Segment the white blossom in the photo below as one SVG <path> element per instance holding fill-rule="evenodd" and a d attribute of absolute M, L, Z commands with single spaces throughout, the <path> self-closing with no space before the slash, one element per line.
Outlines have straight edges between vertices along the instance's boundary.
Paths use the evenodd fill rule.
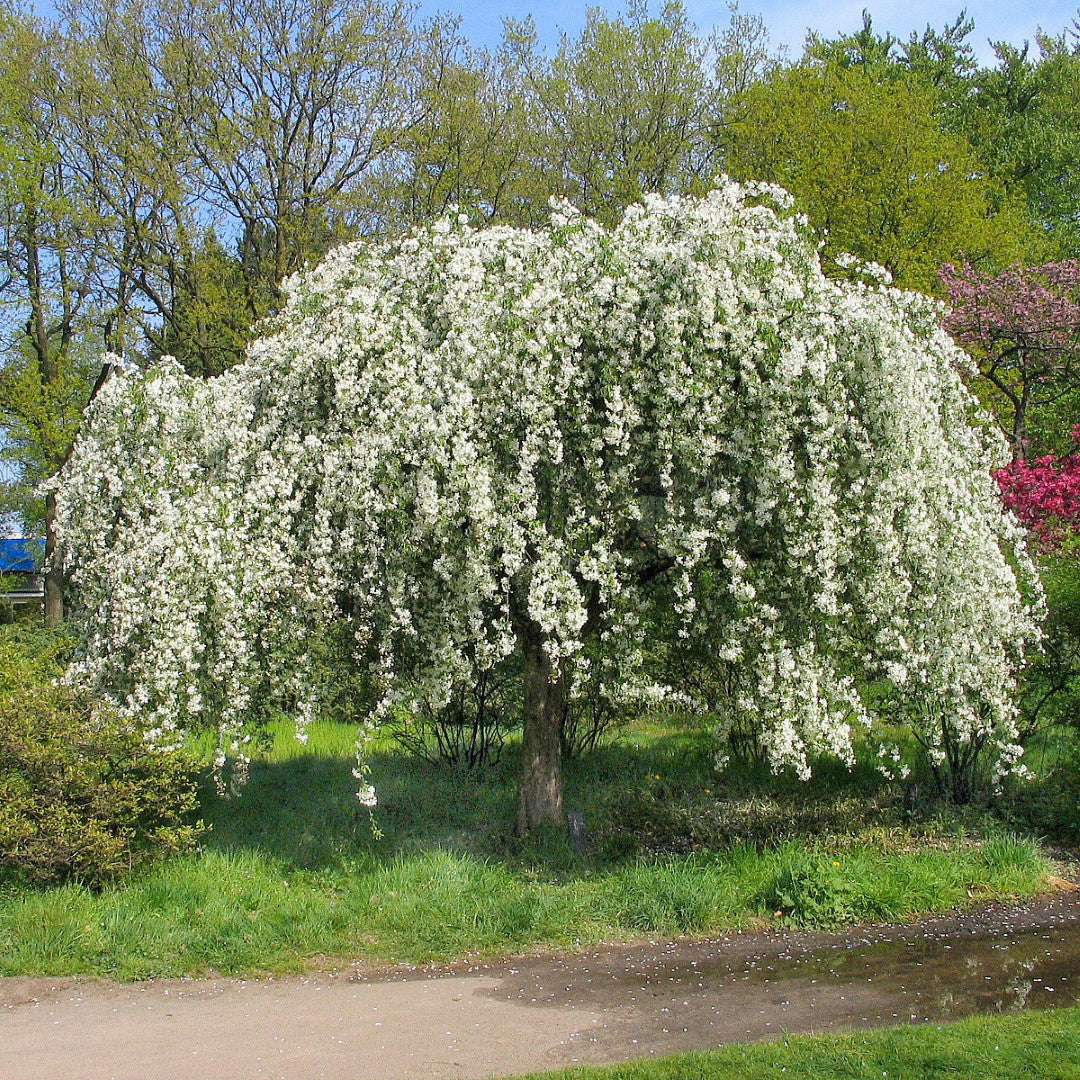
<path fill-rule="evenodd" d="M 611 690 L 654 685 L 645 648 L 656 621 L 641 581 L 650 565 L 669 568 L 677 632 L 734 667 L 741 690 L 731 707 L 754 714 L 773 762 L 805 773 L 810 753 L 850 755 L 852 730 L 872 723 L 858 686 L 891 681 L 917 723 L 926 701 L 948 714 L 964 738 L 990 731 L 1003 769 L 1015 764 L 1014 680 L 1026 644 L 1035 636 L 1033 573 L 1014 523 L 1001 511 L 989 472 L 1001 449 L 992 435 L 967 423 L 976 406 L 955 374 L 962 354 L 939 329 L 933 302 L 880 285 L 829 280 L 821 271 L 817 246 L 779 188 L 726 183 L 702 199 L 649 197 L 610 232 L 560 203 L 547 229 L 471 228 L 456 212 L 393 245 L 348 244 L 286 283 L 287 308 L 239 366 L 210 381 L 187 377 L 169 357 L 144 374 L 120 370 L 101 389 L 61 480 L 58 524 L 85 646 L 72 676 L 169 733 L 216 722 L 225 748 L 275 704 L 313 716 L 321 692 L 310 645 L 328 625 L 345 620 L 378 693 L 375 718 L 400 705 L 439 701 L 513 652 L 519 598 L 557 662 L 572 665 L 590 637 L 601 645 Z M 364 806 L 376 799 L 361 758 L 357 777 Z"/>

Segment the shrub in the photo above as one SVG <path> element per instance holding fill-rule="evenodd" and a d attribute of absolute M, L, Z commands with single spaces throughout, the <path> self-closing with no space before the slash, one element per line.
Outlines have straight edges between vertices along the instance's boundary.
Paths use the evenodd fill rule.
<path fill-rule="evenodd" d="M 1080 561 L 1073 541 L 1072 550 L 1057 556 L 1046 556 L 1040 562 L 1040 572 L 1046 595 L 1047 613 L 1042 651 L 1033 658 L 1024 675 L 1021 737 L 1025 740 L 1052 725 L 1074 723 L 1080 707 Z"/>
<path fill-rule="evenodd" d="M 559 734 L 563 757 L 580 758 L 596 750 L 599 746 L 625 728 L 634 712 L 634 702 L 613 700 L 610 692 L 605 691 L 604 681 L 612 678 L 612 673 L 607 670 L 602 651 L 591 642 L 583 654 L 584 663 L 579 662 L 579 668 L 573 681 L 574 689 L 564 696 Z"/>
<path fill-rule="evenodd" d="M 1080 454 L 1075 451 L 1061 457 L 1048 455 L 1033 461 L 1017 460 L 995 473 L 1005 504 L 1031 532 L 1038 547 L 1047 552 L 1056 552 L 1074 542 L 1080 523 Z M 1071 429 L 1074 444 L 1080 434 L 1080 424 Z"/>
<path fill-rule="evenodd" d="M 874 918 L 877 913 L 866 882 L 853 875 L 851 866 L 820 852 L 793 848 L 787 855 L 778 871 L 761 892 L 760 902 L 766 910 L 781 912 L 796 924 L 810 926 L 835 926 Z"/>
<path fill-rule="evenodd" d="M 98 886 L 162 853 L 192 849 L 202 823 L 195 822 L 196 792 L 194 769 L 180 751 L 151 748 L 144 725 L 123 720 L 75 695 L 56 680 L 68 644 L 62 636 L 13 628 L 0 635 L 0 878 L 39 885 L 71 879 Z"/>
<path fill-rule="evenodd" d="M 456 686 L 445 705 L 436 708 L 422 701 L 414 711 L 399 709 L 390 726 L 391 736 L 404 750 L 430 762 L 465 766 L 470 769 L 498 764 L 506 736 L 514 725 L 514 706 L 507 670 L 513 670 L 513 665 L 505 663 L 490 671 L 480 672 L 475 678 Z"/>

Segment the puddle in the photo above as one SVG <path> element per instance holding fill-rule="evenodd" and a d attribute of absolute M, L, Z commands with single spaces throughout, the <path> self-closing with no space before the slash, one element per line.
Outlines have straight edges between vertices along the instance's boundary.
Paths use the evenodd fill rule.
<path fill-rule="evenodd" d="M 621 1056 L 658 1055 L 792 1033 L 948 1020 L 978 1013 L 1008 1012 L 1068 1005 L 1080 1002 L 1080 898 L 1069 897 L 1035 908 L 932 920 L 917 926 L 873 928 L 839 934 L 737 935 L 717 941 L 605 950 L 566 961 L 523 962 L 502 970 L 493 996 L 526 1004 L 578 1009 L 600 1017 L 585 1026 L 572 1040 L 578 1061 L 599 1061 Z"/>

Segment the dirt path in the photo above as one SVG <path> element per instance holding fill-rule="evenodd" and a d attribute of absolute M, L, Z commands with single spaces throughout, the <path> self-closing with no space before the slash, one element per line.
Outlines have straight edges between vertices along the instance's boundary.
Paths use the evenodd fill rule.
<path fill-rule="evenodd" d="M 574 1063 L 629 1059 L 799 1031 L 931 1020 L 988 1010 L 1049 1007 L 1080 1000 L 1080 894 L 1018 907 L 989 909 L 902 926 L 868 927 L 833 935 L 801 933 L 737 934 L 710 940 L 602 948 L 580 956 L 552 955 L 422 970 L 400 969 L 374 977 L 355 973 L 260 980 L 162 980 L 125 986 L 101 981 L 0 979 L 0 1080 L 246 1080 L 255 1078 L 381 1080 L 504 1076 Z"/>

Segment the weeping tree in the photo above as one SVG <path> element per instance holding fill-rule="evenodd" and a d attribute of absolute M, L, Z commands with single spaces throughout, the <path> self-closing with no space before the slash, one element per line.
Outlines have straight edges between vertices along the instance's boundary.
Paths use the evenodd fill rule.
<path fill-rule="evenodd" d="M 269 704 L 286 701 L 302 726 L 320 707 L 321 682 L 310 644 L 335 627 L 373 688 L 356 771 L 361 803 L 376 802 L 363 747 L 369 728 L 396 710 L 438 709 L 489 671 L 519 670 L 523 738 L 518 831 L 562 820 L 559 724 L 565 699 L 586 684 L 614 701 L 672 699 L 694 706 L 688 686 L 666 684 L 655 661 L 657 635 L 709 654 L 729 679 L 721 723 L 753 720 L 770 761 L 808 775 L 808 757 L 826 751 L 851 760 L 854 729 L 872 724 L 865 687 L 888 685 L 933 754 L 946 758 L 952 741 L 993 745 L 999 771 L 1015 762 L 1014 676 L 1034 627 L 1023 590 L 1035 587 L 1016 524 L 1002 512 L 989 470 L 1001 457 L 1000 439 L 969 423 L 974 405 L 956 373 L 959 356 L 932 301 L 873 282 L 832 281 L 821 273 L 815 241 L 778 188 L 726 184 L 702 199 L 646 199 L 610 230 L 560 204 L 545 229 L 475 228 L 454 215 L 384 246 L 347 245 L 287 283 L 287 307 L 242 363 L 213 380 L 192 379 L 167 360 L 147 373 L 119 373 L 102 389 L 59 485 L 60 523 L 84 652 L 72 675 L 131 713 L 150 714 L 164 743 L 196 724 L 220 728 L 219 760 L 244 763 L 243 745 Z"/>

